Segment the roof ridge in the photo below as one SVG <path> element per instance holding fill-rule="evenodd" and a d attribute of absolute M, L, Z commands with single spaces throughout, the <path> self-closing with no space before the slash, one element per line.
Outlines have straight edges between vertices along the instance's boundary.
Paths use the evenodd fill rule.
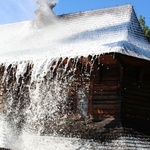
<path fill-rule="evenodd" d="M 128 8 L 126 7 L 133 9 L 133 6 L 130 4 L 126 4 L 124 5 L 111 7 L 103 8 L 96 9 L 92 10 L 94 9 L 84 11 L 76 12 L 69 13 L 57 15 L 59 17 L 73 15 L 78 15 L 82 13 L 84 14 L 91 13 L 92 11 L 92 13 L 96 12 L 109 10 L 113 10 L 119 8 L 117 9 L 121 8 L 125 8 L 123 7 Z"/>

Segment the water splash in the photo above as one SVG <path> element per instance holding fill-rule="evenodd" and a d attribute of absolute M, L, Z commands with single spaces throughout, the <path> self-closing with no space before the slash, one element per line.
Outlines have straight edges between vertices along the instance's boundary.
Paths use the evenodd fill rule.
<path fill-rule="evenodd" d="M 68 150 L 72 149 L 75 150 L 84 149 L 82 150 L 91 149 L 112 149 L 112 145 L 114 149 L 123 149 L 126 145 L 131 147 L 129 148 L 142 148 L 145 144 L 145 148 L 148 149 L 150 145 L 147 141 L 143 141 L 137 138 L 132 141 L 132 137 L 128 138 L 123 136 L 110 142 L 104 143 L 98 142 L 91 140 L 85 140 L 78 138 L 70 138 L 73 136 L 68 131 L 66 135 L 65 132 L 61 132 L 66 126 L 67 128 L 66 121 L 71 118 L 65 117 L 71 115 L 74 113 L 74 107 L 78 108 L 77 112 L 82 116 L 87 116 L 87 92 L 89 89 L 89 83 L 91 74 L 93 69 L 93 65 L 96 60 L 96 56 L 89 56 L 86 63 L 86 57 L 81 57 L 71 58 L 47 59 L 28 61 L 12 62 L 8 62 L 0 65 L 0 82 L 3 86 L 4 90 L 3 95 L 3 103 L 4 107 L 3 114 L 5 117 L 4 122 L 0 118 L 0 132 L 2 136 L 0 138 L 0 146 L 17 150 L 24 150 L 28 149 L 32 150 L 36 149 L 38 150 L 43 149 L 47 150 L 49 149 L 53 150 L 60 149 Z M 75 102 L 73 98 L 77 94 L 79 106 L 74 106 Z M 63 137 L 58 133 L 63 133 L 63 135 L 68 137 Z M 8 124 L 8 128 L 3 128 Z"/>
<path fill-rule="evenodd" d="M 69 98 L 69 93 L 74 96 L 75 93 L 78 88 L 77 86 L 80 86 L 78 82 L 73 82 L 77 79 L 76 75 L 78 62 L 80 58 L 73 59 L 71 58 L 63 58 L 58 59 L 49 59 L 43 60 L 29 61 L 15 62 L 11 64 L 7 63 L 3 64 L 0 68 L 5 68 L 3 72 L 1 84 L 3 84 L 4 90 L 3 94 L 4 110 L 5 114 L 16 127 L 22 130 L 22 129 L 29 130 L 36 133 L 41 134 L 45 133 L 46 134 L 54 133 L 57 129 L 56 127 L 62 123 L 64 123 L 64 116 L 73 113 L 72 110 L 74 107 L 75 99 Z M 86 91 L 82 91 L 83 94 Z M 89 75 L 86 76 L 89 78 Z M 86 86 L 88 87 L 88 83 Z"/>
<path fill-rule="evenodd" d="M 56 5 L 57 2 L 54 0 L 37 0 L 37 3 L 39 7 L 35 12 L 36 14 L 36 18 L 34 22 L 35 26 L 39 28 L 46 26 L 52 23 L 56 22 L 56 16 L 54 12 L 52 10 Z"/>

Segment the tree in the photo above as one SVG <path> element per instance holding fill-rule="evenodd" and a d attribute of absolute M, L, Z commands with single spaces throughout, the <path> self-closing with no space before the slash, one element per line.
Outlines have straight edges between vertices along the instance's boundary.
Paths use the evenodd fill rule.
<path fill-rule="evenodd" d="M 144 17 L 141 15 L 140 14 L 139 22 L 141 26 L 146 37 L 148 41 L 149 43 L 150 41 L 150 28 L 146 25 L 145 18 L 146 17 Z"/>

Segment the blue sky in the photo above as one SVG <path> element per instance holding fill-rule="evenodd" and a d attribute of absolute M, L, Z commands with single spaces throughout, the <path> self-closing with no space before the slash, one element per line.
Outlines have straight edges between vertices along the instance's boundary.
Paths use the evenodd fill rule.
<path fill-rule="evenodd" d="M 70 13 L 82 11 L 98 9 L 105 8 L 122 5 L 127 4 L 132 4 L 136 12 L 138 19 L 141 13 L 146 19 L 146 23 L 149 27 L 150 25 L 150 11 L 149 13 L 150 7 L 150 0 L 143 0 L 145 1 L 139 0 L 59 0 L 57 5 L 54 9 L 55 13 L 58 14 Z M 34 19 L 35 16 L 34 11 L 37 9 L 36 0 L 0 0 L 0 24 L 4 24 L 16 22 L 21 21 L 30 20 Z"/>

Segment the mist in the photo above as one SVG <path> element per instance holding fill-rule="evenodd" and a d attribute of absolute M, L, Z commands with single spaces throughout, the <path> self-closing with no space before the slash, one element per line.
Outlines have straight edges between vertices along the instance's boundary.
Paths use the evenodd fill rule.
<path fill-rule="evenodd" d="M 37 0 L 38 9 L 35 11 L 36 17 L 34 21 L 34 25 L 39 28 L 43 27 L 55 22 L 57 18 L 55 12 L 54 14 L 53 9 L 56 5 L 58 1 L 54 0 Z"/>

